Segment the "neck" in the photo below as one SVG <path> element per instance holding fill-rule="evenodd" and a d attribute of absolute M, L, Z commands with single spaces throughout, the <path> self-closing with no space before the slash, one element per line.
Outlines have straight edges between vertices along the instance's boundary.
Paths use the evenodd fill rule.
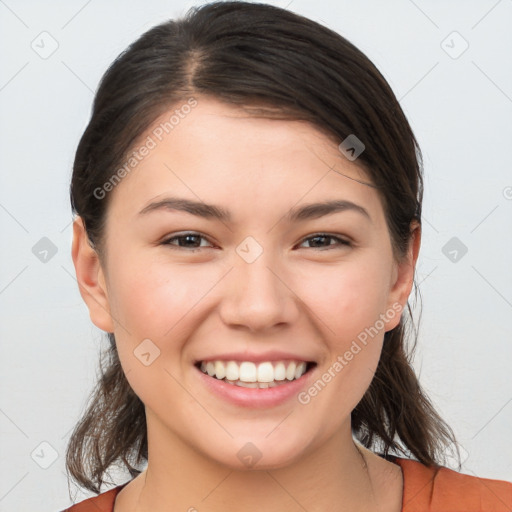
<path fill-rule="evenodd" d="M 199 452 L 176 437 L 170 436 L 168 431 L 158 428 L 148 429 L 148 468 L 136 478 L 137 484 L 130 505 L 119 509 L 139 512 L 179 510 L 192 512 L 206 510 L 210 512 L 219 512 L 234 507 L 245 512 L 281 512 L 285 510 L 292 512 L 326 512 L 347 510 L 352 512 L 378 509 L 378 500 L 364 453 L 353 443 L 349 421 L 342 432 L 324 442 L 322 446 L 316 446 L 298 460 L 278 468 L 272 467 L 261 469 L 240 469 L 223 465 Z"/>

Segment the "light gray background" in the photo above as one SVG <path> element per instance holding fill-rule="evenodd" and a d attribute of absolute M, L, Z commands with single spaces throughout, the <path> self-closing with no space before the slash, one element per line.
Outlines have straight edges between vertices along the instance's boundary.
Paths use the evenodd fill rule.
<path fill-rule="evenodd" d="M 512 356 L 512 120 L 512 0 L 426 2 L 422 1 L 277 0 L 270 2 L 313 18 L 344 35 L 370 57 L 392 86 L 416 134 L 425 156 L 424 231 L 417 276 L 424 302 L 415 366 L 427 391 L 464 446 L 464 473 L 512 481 L 512 449 L 510 438 L 512 419 L 512 392 L 510 364 Z M 0 287 L 1 382 L 0 409 L 1 449 L 0 510 L 57 511 L 71 504 L 64 469 L 64 453 L 67 440 L 95 378 L 102 333 L 90 321 L 76 284 L 70 251 L 72 233 L 68 189 L 74 150 L 87 123 L 97 83 L 109 64 L 125 47 L 153 25 L 181 14 L 197 2 L 169 1 L 58 1 L 48 2 L 0 0 L 0 40 L 2 51 L 0 69 L 0 138 L 1 152 L 0 220 L 1 236 Z M 58 250 L 45 264 L 31 250 L 42 237 L 48 237 Z M 56 51 L 44 60 L 30 45 L 51 50 L 51 37 L 59 43 Z M 468 249 L 465 255 L 457 248 L 457 262 L 451 246 L 443 249 L 454 236 Z M 75 502 L 86 496 L 71 488 Z M 58 457 L 46 470 L 39 466 L 51 463 L 54 449 Z M 460 56 L 466 40 L 470 47 Z"/>

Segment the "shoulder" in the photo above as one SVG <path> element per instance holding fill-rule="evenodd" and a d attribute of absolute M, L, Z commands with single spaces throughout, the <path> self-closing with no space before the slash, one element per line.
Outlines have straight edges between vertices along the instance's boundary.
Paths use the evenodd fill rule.
<path fill-rule="evenodd" d="M 395 457 L 394 462 L 400 466 L 402 470 L 404 484 L 402 512 L 420 512 L 434 510 L 438 512 L 508 512 L 512 510 L 512 483 L 506 481 L 489 479 L 460 473 L 454 470 L 442 466 L 432 467 L 426 466 L 417 461 Z"/>
<path fill-rule="evenodd" d="M 127 483 L 120 485 L 98 495 L 87 499 L 68 508 L 61 512 L 112 512 L 113 510 L 116 497 L 120 491 L 128 482 Z"/>

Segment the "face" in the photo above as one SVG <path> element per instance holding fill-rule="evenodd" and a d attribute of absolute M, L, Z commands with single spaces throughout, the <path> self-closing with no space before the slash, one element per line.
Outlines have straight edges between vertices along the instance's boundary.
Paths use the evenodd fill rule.
<path fill-rule="evenodd" d="M 159 118 L 141 140 L 156 143 L 111 192 L 105 232 L 106 258 L 101 263 L 87 243 L 79 219 L 75 223 L 73 254 L 78 279 L 93 322 L 103 330 L 115 333 L 119 356 L 128 381 L 146 407 L 149 441 L 172 450 L 184 449 L 231 467 L 243 468 L 253 459 L 261 467 L 283 467 L 333 442 L 350 438 L 350 415 L 372 380 L 381 352 L 384 333 L 397 325 L 410 292 L 419 240 L 402 263 L 395 261 L 381 199 L 376 189 L 361 183 L 371 181 L 357 164 L 346 159 L 328 137 L 309 123 L 256 118 L 212 99 L 197 97 L 197 106 L 160 140 L 153 131 L 171 114 Z"/>

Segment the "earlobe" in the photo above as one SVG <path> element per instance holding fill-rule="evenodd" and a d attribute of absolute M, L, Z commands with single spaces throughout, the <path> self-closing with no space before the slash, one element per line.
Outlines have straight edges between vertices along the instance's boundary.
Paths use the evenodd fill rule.
<path fill-rule="evenodd" d="M 416 221 L 411 222 L 411 233 L 409 245 L 407 253 L 403 260 L 396 264 L 394 280 L 390 292 L 388 302 L 388 309 L 403 311 L 407 306 L 407 301 L 411 292 L 414 282 L 414 273 L 421 243 L 421 225 Z M 386 327 L 387 332 L 397 326 L 400 319 L 400 315 L 393 320 Z"/>
<path fill-rule="evenodd" d="M 110 312 L 110 307 L 103 272 L 97 252 L 91 246 L 81 217 L 77 217 L 73 223 L 72 257 L 75 269 L 76 277 L 80 293 L 88 308 L 91 321 L 99 328 L 107 332 L 114 332 L 114 328 Z"/>

